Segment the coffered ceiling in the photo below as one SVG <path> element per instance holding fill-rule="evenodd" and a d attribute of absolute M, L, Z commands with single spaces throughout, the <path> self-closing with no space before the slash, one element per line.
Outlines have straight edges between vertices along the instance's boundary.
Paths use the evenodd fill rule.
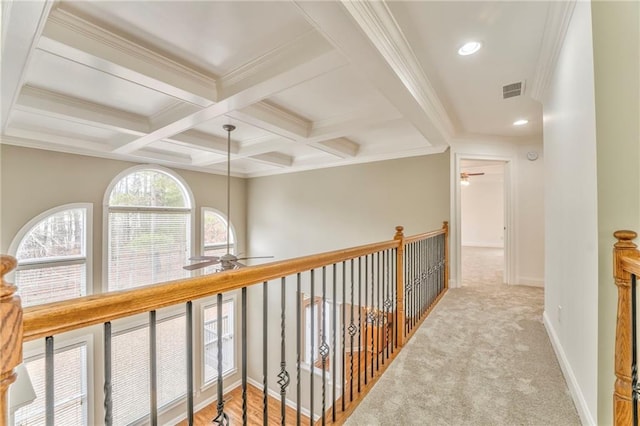
<path fill-rule="evenodd" d="M 214 173 L 226 172 L 226 135 L 221 125 L 228 123 L 238 126 L 232 134 L 231 165 L 233 175 L 248 177 L 442 152 L 457 138 L 520 141 L 541 138 L 541 106 L 532 96 L 542 88 L 566 7 L 544 2 L 469 2 L 395 1 L 391 2 L 289 1 L 176 1 L 28 2 L 2 1 L 2 143 L 170 166 Z M 524 81 L 526 90 L 518 98 L 502 99 L 502 85 Z M 483 48 L 473 56 L 457 56 L 457 49 L 470 38 L 483 42 Z M 530 124 L 516 128 L 512 124 L 517 118 L 527 118 Z"/>

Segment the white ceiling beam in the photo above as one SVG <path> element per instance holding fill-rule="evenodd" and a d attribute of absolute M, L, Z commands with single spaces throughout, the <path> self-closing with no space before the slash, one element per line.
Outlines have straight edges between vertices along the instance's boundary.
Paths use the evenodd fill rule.
<path fill-rule="evenodd" d="M 12 127 L 7 129 L 6 135 L 11 137 L 32 140 L 41 142 L 39 147 L 42 147 L 42 142 L 74 148 L 102 153 L 107 153 L 113 149 L 109 144 L 89 141 L 85 139 L 80 139 L 73 137 L 59 135 L 55 135 L 49 132 L 46 132 L 33 129 L 27 129 Z"/>
<path fill-rule="evenodd" d="M 293 163 L 293 158 L 287 155 L 281 153 L 275 152 L 271 152 L 269 153 L 261 154 L 253 156 L 247 157 L 246 158 L 267 164 L 279 167 L 290 167 Z"/>
<path fill-rule="evenodd" d="M 182 154 L 175 152 L 162 152 L 156 151 L 148 148 L 139 150 L 132 154 L 137 157 L 141 157 L 150 160 L 157 161 L 161 161 L 171 163 L 179 163 L 185 165 L 191 165 L 191 157 L 187 155 Z"/>
<path fill-rule="evenodd" d="M 319 142 L 311 144 L 311 146 L 324 152 L 326 152 L 336 156 L 340 158 L 346 158 L 355 157 L 359 151 L 360 145 L 346 138 L 335 138 L 337 139 L 326 140 L 328 141 Z"/>
<path fill-rule="evenodd" d="M 187 67 L 180 63 L 134 43 L 101 27 L 81 18 L 62 8 L 58 8 L 52 12 L 46 25 L 38 47 L 43 50 L 86 66 L 155 90 L 177 99 L 203 107 L 211 105 L 216 99 L 216 82 L 214 78 Z"/>
<path fill-rule="evenodd" d="M 311 126 L 311 122 L 281 108 L 264 101 L 262 101 L 239 110 L 233 111 L 226 115 L 230 117 L 288 139 L 297 140 L 307 137 Z"/>
<path fill-rule="evenodd" d="M 184 132 L 164 139 L 175 143 L 187 145 L 215 153 L 220 154 L 227 154 L 227 139 L 222 137 L 217 136 L 195 130 L 188 130 Z M 231 143 L 230 151 L 233 155 L 239 151 L 239 147 L 238 143 L 232 140 Z"/>
<path fill-rule="evenodd" d="M 120 148 L 115 152 L 126 153 L 134 151 L 157 140 L 170 137 L 214 118 L 227 114 L 232 111 L 245 108 L 287 88 L 291 87 L 346 65 L 346 61 L 343 56 L 334 50 L 327 43 L 323 46 L 318 43 L 306 46 L 307 37 L 303 37 L 288 44 L 288 49 L 277 49 L 273 53 L 262 58 L 259 67 L 260 73 L 250 72 L 242 75 L 246 78 L 235 77 L 228 88 L 224 86 L 224 82 L 230 80 L 225 76 L 221 81 L 218 92 L 223 96 L 228 96 L 217 103 L 152 132 Z M 274 65 L 269 68 L 265 64 Z"/>
<path fill-rule="evenodd" d="M 94 126 L 97 124 L 102 128 L 135 135 L 146 134 L 149 130 L 148 120 L 143 116 L 126 112 L 44 89 L 26 85 L 22 89 L 14 109 L 44 115 L 56 118 Z"/>
<path fill-rule="evenodd" d="M 313 123 L 309 136 L 306 140 L 309 143 L 319 142 L 352 135 L 357 132 L 371 127 L 377 125 L 402 118 L 402 115 L 396 111 L 390 112 L 386 110 L 384 111 L 370 111 L 351 116 L 333 118 Z"/>
<path fill-rule="evenodd" d="M 25 80 L 25 73 L 44 27 L 53 3 L 52 1 L 11 1 L 10 7 L 3 4 L 3 11 L 7 14 L 2 16 L 2 50 L 1 73 L 1 107 L 0 112 L 2 131 L 6 130 L 7 125 L 11 111 L 18 97 Z"/>
<path fill-rule="evenodd" d="M 364 76 L 388 99 L 425 138 L 428 144 L 433 146 L 442 145 L 448 146 L 454 128 L 447 114 L 396 21 L 384 2 L 316 2 L 296 1 L 296 4 L 308 21 L 332 43 L 351 63 Z"/>

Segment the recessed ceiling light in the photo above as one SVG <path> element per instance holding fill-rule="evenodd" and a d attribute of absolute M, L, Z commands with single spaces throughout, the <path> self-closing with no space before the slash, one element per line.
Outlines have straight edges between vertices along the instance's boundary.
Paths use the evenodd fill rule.
<path fill-rule="evenodd" d="M 479 42 L 475 41 L 471 41 L 466 43 L 461 47 L 459 48 L 458 53 L 459 55 L 464 56 L 470 55 L 476 53 L 482 46 L 483 45 Z"/>
<path fill-rule="evenodd" d="M 528 120 L 524 119 L 519 119 L 512 124 L 515 126 L 520 126 L 524 125 L 528 123 Z"/>

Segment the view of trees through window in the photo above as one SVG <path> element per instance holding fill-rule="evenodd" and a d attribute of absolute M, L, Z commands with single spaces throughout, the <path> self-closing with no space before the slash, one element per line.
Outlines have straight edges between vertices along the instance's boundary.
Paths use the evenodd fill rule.
<path fill-rule="evenodd" d="M 122 178 L 114 187 L 109 198 L 109 209 L 108 286 L 109 290 L 118 290 L 132 288 L 187 277 L 188 273 L 181 268 L 188 262 L 190 244 L 190 228 L 191 210 L 185 190 L 176 179 L 158 170 L 138 170 Z"/>

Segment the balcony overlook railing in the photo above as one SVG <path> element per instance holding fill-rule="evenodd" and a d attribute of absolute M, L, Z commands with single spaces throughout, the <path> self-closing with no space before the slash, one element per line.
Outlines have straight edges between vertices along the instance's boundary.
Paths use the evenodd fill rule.
<path fill-rule="evenodd" d="M 637 343 L 637 313 L 636 288 L 637 278 L 640 274 L 640 252 L 633 241 L 637 236 L 636 232 L 623 230 L 613 233 L 618 242 L 614 244 L 613 258 L 615 283 L 618 289 L 618 296 L 614 367 L 616 378 L 613 397 L 614 407 L 614 424 L 619 426 L 626 425 L 638 426 L 638 398 L 640 394 L 638 382 Z"/>
<path fill-rule="evenodd" d="M 193 353 L 194 322 L 192 302 L 211 296 L 217 297 L 216 319 L 207 322 L 210 345 L 217 345 L 217 355 L 211 357 L 217 364 L 217 395 L 214 415 L 206 421 L 228 425 L 231 415 L 234 423 L 256 423 L 256 412 L 261 411 L 259 422 L 264 424 L 343 423 L 448 289 L 448 226 L 446 221 L 442 229 L 409 237 L 403 236 L 403 227 L 397 227 L 393 240 L 373 244 L 122 291 L 94 295 L 22 309 L 14 286 L 4 281 L 4 275 L 16 267 L 15 259 L 2 255 L 0 294 L 0 425 L 7 424 L 7 390 L 16 377 L 14 370 L 22 361 L 22 343 L 44 338 L 47 370 L 45 384 L 46 424 L 55 424 L 53 375 L 54 339 L 62 333 L 102 324 L 104 372 L 103 416 L 105 425 L 113 424 L 112 321 L 141 314 L 148 314 L 150 395 L 148 420 L 149 424 L 158 424 L 157 382 L 159 369 L 156 342 L 157 310 L 172 306 L 183 307 L 185 319 L 186 384 L 183 417 L 188 425 L 199 423 L 194 412 Z M 238 291 L 240 300 L 240 404 L 238 410 L 225 410 L 223 363 L 223 342 L 229 334 L 228 318 L 223 318 L 223 295 Z M 250 385 L 261 387 L 258 411 L 248 395 Z M 248 368 L 249 355 L 262 366 L 261 376 Z M 278 409 L 274 411 L 273 398 L 278 400 Z"/>

